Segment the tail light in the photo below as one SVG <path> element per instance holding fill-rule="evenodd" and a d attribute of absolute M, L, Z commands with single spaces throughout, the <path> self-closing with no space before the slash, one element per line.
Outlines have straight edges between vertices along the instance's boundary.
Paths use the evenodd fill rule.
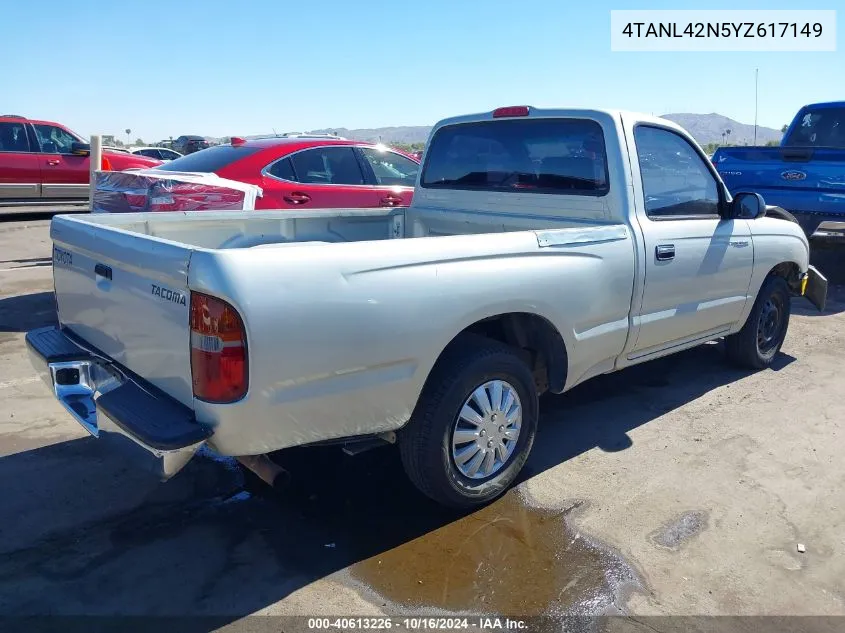
<path fill-rule="evenodd" d="M 194 397 L 208 402 L 221 403 L 232 402 L 245 396 L 248 386 L 246 335 L 242 320 L 234 308 L 222 300 L 200 293 L 192 292 L 190 313 L 191 365 Z"/>
<path fill-rule="evenodd" d="M 510 106 L 506 107 L 502 107 L 498 108 L 493 111 L 493 117 L 496 118 L 506 117 L 527 116 L 529 115 L 529 106 Z"/>

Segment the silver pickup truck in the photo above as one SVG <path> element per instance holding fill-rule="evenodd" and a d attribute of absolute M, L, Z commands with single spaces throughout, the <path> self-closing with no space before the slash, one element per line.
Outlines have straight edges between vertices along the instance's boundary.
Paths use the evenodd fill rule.
<path fill-rule="evenodd" d="M 273 453 L 290 447 L 331 442 L 350 447 L 375 442 L 396 443 L 408 475 L 421 491 L 443 504 L 466 507 L 490 501 L 511 485 L 530 453 L 538 422 L 539 394 L 563 392 L 590 378 L 724 337 L 727 358 L 750 368 L 766 368 L 778 352 L 788 329 L 791 297 L 803 295 L 823 310 L 828 282 L 808 264 L 809 245 L 799 225 L 782 218 L 755 193 L 730 195 L 699 145 L 682 129 L 665 119 L 618 111 L 537 109 L 519 106 L 441 121 L 431 133 L 410 208 L 77 215 L 56 216 L 52 221 L 53 267 L 59 327 L 33 330 L 26 337 L 34 363 L 65 408 L 94 436 L 113 433 L 166 479 L 176 473 L 205 444 L 222 455 L 235 456 L 267 480 Z"/>

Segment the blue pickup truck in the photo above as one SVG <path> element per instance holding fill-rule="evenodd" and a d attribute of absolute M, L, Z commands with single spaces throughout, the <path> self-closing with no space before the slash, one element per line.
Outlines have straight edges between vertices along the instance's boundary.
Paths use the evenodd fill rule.
<path fill-rule="evenodd" d="M 837 222 L 845 223 L 845 101 L 806 105 L 800 110 L 786 131 L 780 146 L 768 147 L 728 147 L 718 149 L 711 159 L 732 194 L 741 191 L 753 191 L 761 194 L 768 205 L 780 207 L 793 215 L 809 237 L 817 231 L 822 223 Z"/>

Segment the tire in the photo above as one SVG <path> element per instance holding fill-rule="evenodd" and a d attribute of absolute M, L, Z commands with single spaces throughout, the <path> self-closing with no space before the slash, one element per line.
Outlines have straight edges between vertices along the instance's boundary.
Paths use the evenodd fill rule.
<path fill-rule="evenodd" d="M 789 288 L 785 280 L 778 276 L 769 276 L 763 284 L 745 324 L 739 332 L 725 338 L 727 356 L 734 364 L 751 369 L 763 369 L 770 366 L 783 344 L 788 328 L 791 309 Z M 772 318 L 777 321 L 772 324 Z M 775 314 L 771 313 L 774 307 Z"/>
<path fill-rule="evenodd" d="M 442 505 L 462 509 L 470 508 L 490 502 L 507 490 L 522 469 L 532 448 L 537 427 L 539 403 L 533 376 L 528 367 L 512 349 L 498 342 L 478 337 L 468 336 L 450 345 L 439 360 L 428 379 L 409 422 L 399 433 L 398 441 L 402 463 L 409 478 L 420 491 Z M 467 422 L 458 420 L 464 406 L 479 389 L 484 389 L 488 404 L 497 399 L 497 384 L 501 388 L 498 411 L 491 411 L 485 416 L 475 400 L 471 405 L 483 426 L 490 429 L 489 435 L 483 434 L 485 427 L 471 427 L 479 438 L 456 446 L 456 431 L 467 429 Z M 460 467 L 456 460 L 468 454 L 464 450 L 493 455 L 490 465 L 483 458 L 474 477 L 469 477 L 462 469 L 471 471 L 473 459 Z M 521 408 L 521 421 L 516 438 L 512 442 L 504 434 L 513 433 L 510 421 L 517 414 L 508 414 L 517 403 Z M 497 442 L 494 449 L 488 449 L 495 438 Z M 491 472 L 484 477 L 485 468 Z"/>

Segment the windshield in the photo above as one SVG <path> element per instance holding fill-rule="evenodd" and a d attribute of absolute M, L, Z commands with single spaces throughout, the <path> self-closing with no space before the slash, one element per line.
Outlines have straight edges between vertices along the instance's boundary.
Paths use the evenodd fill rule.
<path fill-rule="evenodd" d="M 845 148 L 845 107 L 828 108 L 808 109 L 800 114 L 800 122 L 793 128 L 785 139 L 783 145 L 797 147 L 822 147 Z"/>
<path fill-rule="evenodd" d="M 244 146 L 218 145 L 178 158 L 156 168 L 160 170 L 186 172 L 215 172 L 239 160 L 256 152 L 259 148 Z"/>
<path fill-rule="evenodd" d="M 421 181 L 423 187 L 454 189 L 492 190 L 525 193 L 551 193 L 585 195 L 602 195 L 608 191 L 607 168 L 604 137 L 600 125 L 595 121 L 583 119 L 513 119 L 453 125 L 440 129 L 433 139 L 427 153 L 426 164 Z"/>

